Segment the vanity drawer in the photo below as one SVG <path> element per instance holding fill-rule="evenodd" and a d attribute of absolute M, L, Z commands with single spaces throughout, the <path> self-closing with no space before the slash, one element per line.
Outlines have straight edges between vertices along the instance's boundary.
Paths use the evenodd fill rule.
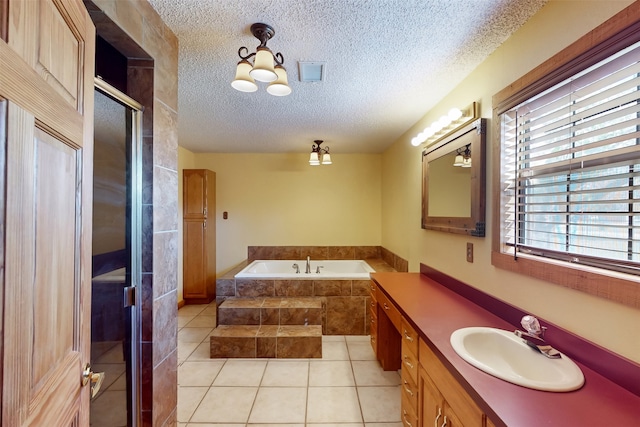
<path fill-rule="evenodd" d="M 403 316 L 401 324 L 401 330 L 400 330 L 402 337 L 402 345 L 405 346 L 405 345 L 413 352 L 414 356 L 418 356 L 418 343 L 419 339 L 418 334 L 412 326 L 408 323 Z"/>
<path fill-rule="evenodd" d="M 415 381 L 411 377 L 406 371 L 405 369 L 401 369 L 401 386 L 403 398 L 403 402 L 406 400 L 411 406 L 413 410 L 417 415 L 418 411 L 418 388 Z"/>
<path fill-rule="evenodd" d="M 374 301 L 376 298 L 377 291 L 377 287 L 376 283 L 372 280 L 370 281 L 369 282 L 369 292 L 371 296 L 371 297 Z"/>
<path fill-rule="evenodd" d="M 382 312 L 384 312 L 396 329 L 396 330 L 401 331 L 401 315 L 399 311 L 395 306 L 382 291 L 378 289 L 377 294 L 377 300 Z"/>
<path fill-rule="evenodd" d="M 404 427 L 419 427 L 418 422 L 418 418 L 410 403 L 407 400 L 405 394 L 402 394 L 401 403 L 401 417 Z"/>
<path fill-rule="evenodd" d="M 418 369 L 419 359 L 403 341 L 401 352 L 402 373 L 404 374 L 406 372 L 409 377 L 413 380 L 414 384 L 418 384 Z"/>

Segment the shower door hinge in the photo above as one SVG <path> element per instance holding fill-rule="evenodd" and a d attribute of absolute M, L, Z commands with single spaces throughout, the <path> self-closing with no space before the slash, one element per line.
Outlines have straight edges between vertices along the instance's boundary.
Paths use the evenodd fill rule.
<path fill-rule="evenodd" d="M 133 286 L 128 286 L 130 287 L 126 287 L 122 290 L 124 291 L 123 296 L 123 307 L 130 307 L 135 305 L 135 287 Z"/>

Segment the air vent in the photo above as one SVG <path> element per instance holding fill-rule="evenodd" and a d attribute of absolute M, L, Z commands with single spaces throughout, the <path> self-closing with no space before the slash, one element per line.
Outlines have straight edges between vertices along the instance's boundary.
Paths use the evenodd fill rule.
<path fill-rule="evenodd" d="M 325 80 L 326 72 L 326 62 L 306 62 L 298 61 L 299 69 L 299 78 L 301 82 L 320 82 Z"/>

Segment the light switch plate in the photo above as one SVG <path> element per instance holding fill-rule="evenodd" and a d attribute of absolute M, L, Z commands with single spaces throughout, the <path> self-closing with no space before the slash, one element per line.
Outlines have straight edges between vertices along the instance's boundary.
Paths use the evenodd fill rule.
<path fill-rule="evenodd" d="M 467 242 L 466 251 L 466 258 L 467 262 L 473 263 L 473 243 L 469 242 Z"/>

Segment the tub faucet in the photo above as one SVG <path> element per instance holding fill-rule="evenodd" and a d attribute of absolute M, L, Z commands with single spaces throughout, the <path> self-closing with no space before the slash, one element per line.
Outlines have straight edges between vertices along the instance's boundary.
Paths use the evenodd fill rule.
<path fill-rule="evenodd" d="M 310 256 L 307 256 L 306 264 L 306 268 L 305 272 L 306 274 L 310 274 L 311 272 L 310 260 Z"/>
<path fill-rule="evenodd" d="M 299 267 L 297 263 L 294 263 L 291 267 L 295 269 L 295 273 L 298 274 L 300 273 Z"/>
<path fill-rule="evenodd" d="M 553 359 L 560 358 L 561 354 L 555 349 L 546 343 L 544 339 L 544 334 L 547 328 L 543 326 L 540 326 L 538 319 L 531 315 L 527 315 L 522 318 L 521 323 L 522 327 L 527 331 L 514 330 L 515 335 L 523 339 L 523 341 L 533 349 L 539 352 L 545 356 Z"/>

